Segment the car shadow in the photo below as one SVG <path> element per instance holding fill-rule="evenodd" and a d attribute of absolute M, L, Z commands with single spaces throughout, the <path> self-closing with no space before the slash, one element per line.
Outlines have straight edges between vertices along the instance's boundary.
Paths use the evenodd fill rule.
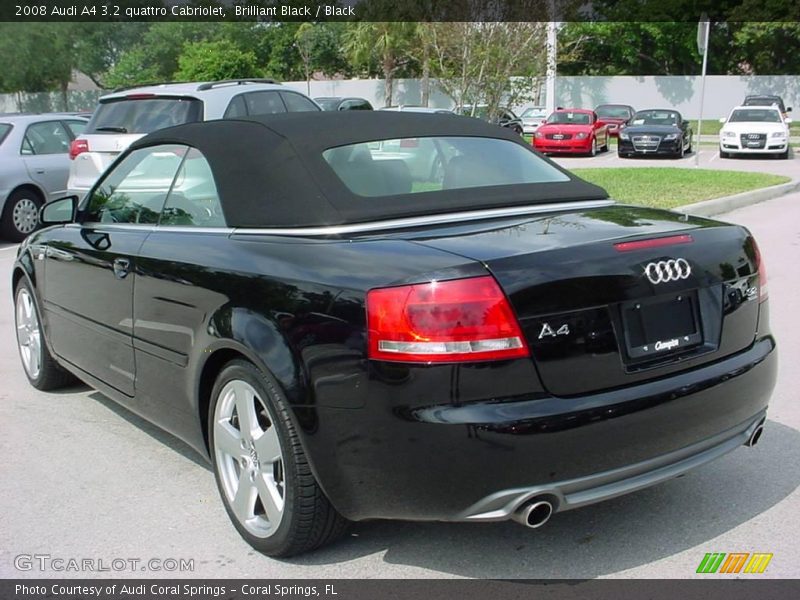
<path fill-rule="evenodd" d="M 190 446 L 171 434 L 135 414 L 99 392 L 93 391 L 88 397 L 101 404 L 117 415 L 148 435 L 160 444 L 168 447 L 183 457 L 206 470 L 211 471 L 210 464 Z"/>
<path fill-rule="evenodd" d="M 378 521 L 354 524 L 349 537 L 334 545 L 287 561 L 295 565 L 323 565 L 344 562 L 383 551 L 387 563 L 420 567 L 459 576 L 482 578 L 593 578 L 645 565 L 706 543 L 754 518 L 780 502 L 800 486 L 800 431 L 769 420 L 762 441 L 753 449 L 740 449 L 686 475 L 639 492 L 584 508 L 555 515 L 548 524 L 537 530 L 527 529 L 512 522 L 476 524 L 417 523 Z"/>
<path fill-rule="evenodd" d="M 354 523 L 345 539 L 311 553 L 280 561 L 299 566 L 316 566 L 343 563 L 381 552 L 386 563 L 424 568 L 452 575 L 474 578 L 520 579 L 557 578 L 580 579 L 595 578 L 652 563 L 706 543 L 760 515 L 782 501 L 800 486 L 800 431 L 768 419 L 760 444 L 751 449 L 741 448 L 683 476 L 638 492 L 580 509 L 557 514 L 542 528 L 531 530 L 512 522 L 472 523 L 409 522 L 382 520 Z M 196 451 L 174 436 L 143 419 L 96 391 L 88 396 L 188 460 L 210 471 L 210 466 Z"/>

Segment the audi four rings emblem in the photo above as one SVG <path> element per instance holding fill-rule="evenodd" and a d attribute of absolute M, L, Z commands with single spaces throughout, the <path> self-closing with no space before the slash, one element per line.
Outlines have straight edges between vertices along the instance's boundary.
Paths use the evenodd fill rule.
<path fill-rule="evenodd" d="M 652 284 L 656 284 L 676 281 L 688 278 L 691 273 L 691 266 L 684 258 L 661 261 L 648 263 L 645 268 L 644 273 Z"/>

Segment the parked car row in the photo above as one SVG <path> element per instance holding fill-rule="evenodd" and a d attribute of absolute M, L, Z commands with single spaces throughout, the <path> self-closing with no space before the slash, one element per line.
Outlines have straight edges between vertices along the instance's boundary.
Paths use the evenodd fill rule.
<path fill-rule="evenodd" d="M 356 97 L 309 97 L 269 79 L 236 79 L 201 83 L 171 83 L 117 90 L 102 97 L 94 113 L 63 113 L 43 115 L 8 115 L 0 118 L 0 233 L 7 239 L 18 242 L 38 227 L 39 209 L 49 199 L 67 194 L 83 197 L 98 178 L 131 143 L 153 131 L 190 122 L 292 112 L 347 111 L 374 111 L 368 100 Z M 627 104 L 601 104 L 593 110 L 561 107 L 548 116 L 544 106 L 531 106 L 517 116 L 510 108 L 502 107 L 497 118 L 490 118 L 486 105 L 463 106 L 458 114 L 478 118 L 522 134 L 531 134 L 533 148 L 547 154 L 581 154 L 591 156 L 608 151 L 610 138 L 618 137 L 617 154 L 622 158 L 650 155 L 680 157 L 692 152 L 693 129 L 679 112 L 668 108 L 637 111 Z M 722 120 L 718 147 L 722 158 L 763 153 L 787 159 L 789 152 L 789 111 L 780 97 L 772 95 L 751 95 Z M 379 110 L 436 114 L 457 114 L 449 109 L 399 104 Z"/>

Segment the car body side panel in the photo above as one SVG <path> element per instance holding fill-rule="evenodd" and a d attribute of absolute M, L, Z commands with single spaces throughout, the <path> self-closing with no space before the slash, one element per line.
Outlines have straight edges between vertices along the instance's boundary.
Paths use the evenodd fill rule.
<path fill-rule="evenodd" d="M 365 403 L 360 382 L 365 376 L 365 290 L 436 272 L 452 278 L 487 273 L 477 262 L 402 241 L 364 243 L 301 241 L 255 236 L 230 236 L 226 233 L 157 230 L 145 241 L 137 261 L 133 333 L 137 372 L 136 395 L 141 408 L 149 417 L 197 448 L 201 442 L 198 399 L 199 382 L 206 361 L 218 350 L 231 349 L 240 352 L 274 377 L 294 407 L 301 430 L 311 432 L 317 427 L 314 409 L 318 404 L 358 409 Z"/>

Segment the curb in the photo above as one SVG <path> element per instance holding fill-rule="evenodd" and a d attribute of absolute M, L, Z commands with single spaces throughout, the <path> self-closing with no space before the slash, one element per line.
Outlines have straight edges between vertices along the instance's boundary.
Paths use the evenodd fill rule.
<path fill-rule="evenodd" d="M 773 199 L 800 190 L 800 180 L 795 180 L 788 183 L 776 185 L 733 195 L 681 206 L 671 210 L 697 216 L 713 216 L 729 212 L 736 209 Z"/>

